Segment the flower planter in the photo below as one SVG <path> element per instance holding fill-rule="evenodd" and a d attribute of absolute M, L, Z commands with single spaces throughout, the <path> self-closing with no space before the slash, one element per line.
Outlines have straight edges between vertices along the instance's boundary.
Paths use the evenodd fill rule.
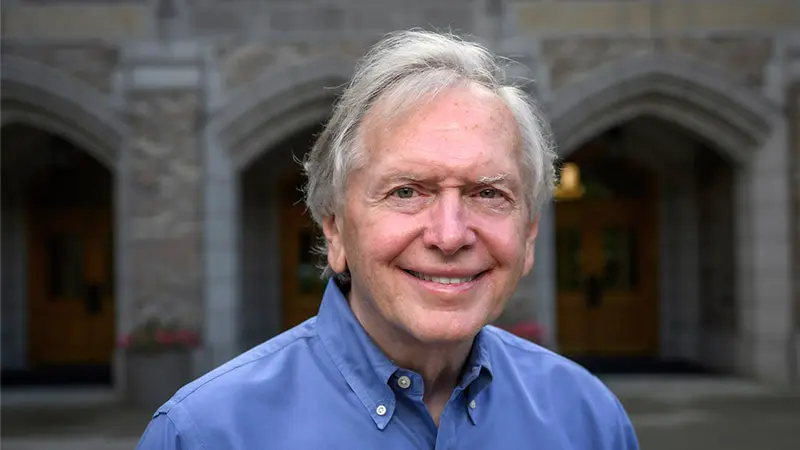
<path fill-rule="evenodd" d="M 126 396 L 131 405 L 138 408 L 143 408 L 154 411 L 173 396 L 178 389 L 191 380 L 192 371 L 191 356 L 190 351 L 174 350 L 149 353 L 127 352 L 126 365 Z"/>

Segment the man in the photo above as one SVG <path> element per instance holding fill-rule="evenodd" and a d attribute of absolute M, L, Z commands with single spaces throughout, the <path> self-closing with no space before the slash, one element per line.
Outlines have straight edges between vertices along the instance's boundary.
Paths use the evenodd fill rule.
<path fill-rule="evenodd" d="M 308 208 L 323 231 L 330 279 L 317 316 L 247 352 L 182 388 L 156 412 L 139 445 L 140 449 L 500 449 L 638 449 L 636 437 L 621 404 L 596 378 L 575 364 L 547 350 L 491 326 L 523 276 L 532 269 L 540 208 L 549 201 L 554 182 L 554 152 L 545 137 L 543 124 L 523 91 L 504 84 L 498 60 L 483 47 L 446 35 L 416 31 L 388 35 L 365 56 L 306 161 Z"/>

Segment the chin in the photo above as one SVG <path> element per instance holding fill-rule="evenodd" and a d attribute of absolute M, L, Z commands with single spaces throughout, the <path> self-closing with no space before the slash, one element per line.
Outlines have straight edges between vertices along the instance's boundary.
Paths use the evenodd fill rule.
<path fill-rule="evenodd" d="M 435 344 L 464 342 L 473 339 L 484 325 L 485 321 L 475 319 L 469 320 L 453 317 L 456 314 L 439 312 L 437 313 L 429 313 L 413 322 L 414 325 L 407 328 L 416 339 L 424 343 Z"/>

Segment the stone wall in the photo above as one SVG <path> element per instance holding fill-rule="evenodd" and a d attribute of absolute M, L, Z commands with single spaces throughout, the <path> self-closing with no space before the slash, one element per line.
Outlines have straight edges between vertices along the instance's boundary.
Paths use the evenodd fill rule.
<path fill-rule="evenodd" d="M 221 39 L 216 45 L 214 55 L 216 60 L 215 64 L 221 75 L 224 89 L 233 90 L 253 82 L 265 73 L 270 67 L 283 67 L 308 61 L 327 56 L 333 56 L 355 61 L 370 44 L 365 41 L 349 40 L 343 39 L 326 42 L 304 42 L 288 43 L 277 45 L 273 42 L 262 40 L 249 41 L 238 39 Z"/>
<path fill-rule="evenodd" d="M 88 39 L 99 37 L 116 40 L 145 38 L 164 31 L 164 22 L 169 22 L 167 34 L 178 38 L 195 37 L 210 38 L 225 35 L 246 35 L 285 39 L 318 39 L 331 32 L 353 35 L 376 35 L 390 30 L 419 26 L 432 26 L 485 35 L 497 18 L 506 35 L 568 35 L 578 33 L 656 33 L 691 34 L 696 31 L 786 29 L 798 26 L 800 6 L 789 0 L 674 1 L 656 2 L 645 0 L 563 1 L 503 0 L 408 0 L 401 2 L 386 0 L 282 0 L 260 1 L 256 0 L 124 1 L 71 0 L 67 2 L 18 1 L 4 7 L 3 37 L 34 37 Z"/>
<path fill-rule="evenodd" d="M 793 231 L 793 260 L 794 295 L 795 329 L 800 333 L 800 80 L 796 80 L 788 91 L 788 98 L 790 122 L 790 158 L 792 162 L 792 206 L 793 210 L 791 215 Z"/>
<path fill-rule="evenodd" d="M 202 242 L 202 200 L 201 196 L 202 170 L 202 149 L 199 135 L 201 114 L 200 99 L 196 91 L 135 91 L 130 94 L 128 101 L 131 134 L 126 151 L 125 168 L 127 180 L 124 201 L 129 230 L 126 246 L 128 257 L 128 278 L 126 283 L 132 294 L 132 322 L 157 316 L 177 319 L 188 327 L 199 328 L 203 315 L 202 290 L 203 255 Z"/>
<path fill-rule="evenodd" d="M 767 37 L 740 37 L 732 35 L 728 37 L 693 38 L 689 37 L 657 38 L 639 37 L 593 37 L 571 38 L 546 38 L 541 43 L 542 57 L 550 66 L 551 88 L 557 89 L 571 82 L 577 81 L 588 75 L 596 67 L 631 57 L 653 53 L 662 53 L 668 55 L 682 55 L 692 57 L 700 61 L 714 65 L 721 71 L 746 86 L 760 88 L 763 82 L 761 73 L 772 53 L 772 40 Z"/>
<path fill-rule="evenodd" d="M 762 0 L 757 2 L 748 0 L 705 1 L 701 0 L 689 1 L 614 0 L 592 1 L 555 1 L 509 0 L 509 20 L 519 35 L 536 34 L 554 35 L 614 33 L 625 34 L 687 34 L 716 32 L 722 30 L 736 30 L 742 32 L 760 29 L 776 30 L 797 27 L 800 16 L 800 4 L 789 0 Z"/>
<path fill-rule="evenodd" d="M 468 0 L 408 0 L 402 3 L 389 0 L 357 1 L 327 0 L 265 1 L 240 0 L 224 2 L 203 1 L 193 2 L 183 14 L 185 18 L 184 29 L 187 34 L 195 36 L 242 35 L 242 30 L 247 30 L 246 34 L 285 40 L 325 40 L 324 35 L 332 33 L 350 37 L 376 35 L 392 30 L 420 26 L 432 26 L 470 32 L 474 29 L 473 12 L 473 2 Z"/>
<path fill-rule="evenodd" d="M 112 89 L 112 76 L 119 61 L 119 45 L 99 41 L 89 42 L 32 43 L 32 42 L 3 40 L 0 49 L 3 55 L 13 55 L 37 62 L 46 66 L 68 74 L 104 93 L 110 93 Z"/>

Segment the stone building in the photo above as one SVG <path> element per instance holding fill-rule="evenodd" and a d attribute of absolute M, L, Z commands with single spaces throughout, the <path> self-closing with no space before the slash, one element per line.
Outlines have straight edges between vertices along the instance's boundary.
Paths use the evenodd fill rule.
<path fill-rule="evenodd" d="M 302 156 L 362 51 L 387 31 L 412 27 L 443 27 L 469 34 L 516 63 L 511 67 L 549 117 L 564 165 L 564 195 L 543 213 L 534 274 L 523 280 L 503 321 L 533 317 L 547 328 L 547 344 L 568 355 L 691 361 L 713 369 L 775 383 L 798 382 L 800 326 L 800 3 L 791 0 L 659 1 L 408 0 L 403 2 L 326 0 L 49 0 L 5 0 L 2 6 L 2 365 L 4 372 L 34 373 L 39 367 L 98 365 L 121 375 L 125 360 L 114 346 L 115 338 L 148 317 L 170 317 L 202 332 L 203 344 L 194 361 L 198 374 L 315 313 L 320 290 L 310 249 L 316 232 L 296 202 L 299 172 L 293 158 Z M 114 376 L 114 386 L 124 389 L 124 377 Z"/>

